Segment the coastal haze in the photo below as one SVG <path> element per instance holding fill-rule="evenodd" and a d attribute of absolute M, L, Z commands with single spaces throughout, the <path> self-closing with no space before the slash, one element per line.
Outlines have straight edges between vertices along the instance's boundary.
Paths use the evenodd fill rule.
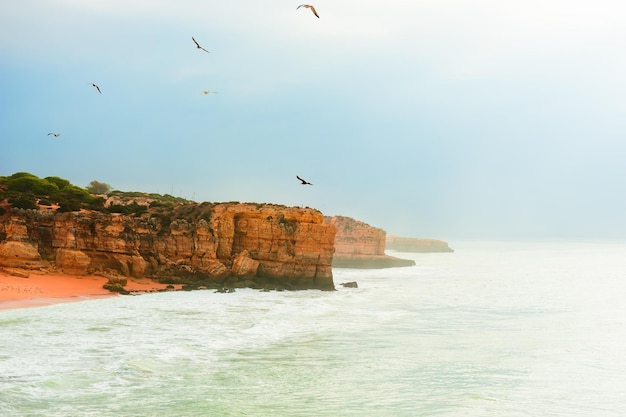
<path fill-rule="evenodd" d="M 294 1 L 70 1 L 26 0 L 0 3 L 0 176 L 25 170 L 41 177 L 57 175 L 83 187 L 95 179 L 120 190 L 166 193 L 198 201 L 264 202 L 317 208 L 327 215 L 348 215 L 397 235 L 442 238 L 613 238 L 626 236 L 626 195 L 622 192 L 626 169 L 626 88 L 623 52 L 626 30 L 622 22 L 626 6 L 616 1 L 417 1 L 315 1 L 318 18 Z M 296 174 L 315 185 L 301 186 Z M 207 51 L 197 49 L 192 37 Z"/>

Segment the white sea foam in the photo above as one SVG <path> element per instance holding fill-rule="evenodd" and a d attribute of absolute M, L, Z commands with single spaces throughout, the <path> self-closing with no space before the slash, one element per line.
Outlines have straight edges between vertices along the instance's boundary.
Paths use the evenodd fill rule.
<path fill-rule="evenodd" d="M 625 413 L 626 335 L 626 245 L 622 243 L 562 243 L 454 242 L 455 254 L 392 254 L 416 260 L 414 267 L 373 270 L 335 269 L 335 283 L 358 281 L 359 288 L 338 287 L 338 291 L 262 292 L 246 289 L 228 295 L 206 291 L 165 293 L 103 299 L 21 310 L 0 311 L 0 415 L 12 416 L 406 416 L 426 415 L 467 416 L 620 416 Z"/>

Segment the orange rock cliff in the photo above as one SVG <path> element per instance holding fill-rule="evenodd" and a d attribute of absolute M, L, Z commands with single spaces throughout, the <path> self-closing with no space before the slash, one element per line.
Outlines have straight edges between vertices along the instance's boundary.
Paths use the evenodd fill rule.
<path fill-rule="evenodd" d="M 213 283 L 218 286 L 290 289 L 334 289 L 332 265 L 336 227 L 325 223 L 322 213 L 314 209 L 290 207 L 269 204 L 209 203 L 179 205 L 171 209 L 152 209 L 140 215 L 127 215 L 94 211 L 87 211 L 59 213 L 52 211 L 12 209 L 0 217 L 0 267 L 31 269 L 56 270 L 75 275 L 98 274 L 109 276 L 150 277 L 162 282 L 181 283 Z"/>
<path fill-rule="evenodd" d="M 331 217 L 327 216 L 324 220 L 326 224 L 333 225 L 338 229 L 335 238 L 335 255 L 333 259 L 333 266 L 339 268 L 355 268 L 370 269 L 405 266 L 411 266 L 416 264 L 413 260 L 408 260 L 390 256 L 385 254 L 386 237 L 386 232 L 382 229 L 371 226 L 363 222 L 344 216 L 335 216 Z"/>

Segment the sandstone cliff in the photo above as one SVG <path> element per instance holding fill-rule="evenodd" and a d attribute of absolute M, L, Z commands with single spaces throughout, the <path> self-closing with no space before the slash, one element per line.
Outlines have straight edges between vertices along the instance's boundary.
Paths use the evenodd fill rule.
<path fill-rule="evenodd" d="M 448 245 L 448 243 L 444 241 L 434 239 L 412 238 L 400 237 L 391 235 L 387 237 L 386 244 L 386 248 L 390 250 L 394 250 L 402 252 L 455 252 Z"/>
<path fill-rule="evenodd" d="M 337 232 L 335 238 L 335 254 L 332 263 L 333 267 L 342 268 L 356 268 L 371 269 L 415 265 L 414 261 L 389 256 L 385 254 L 386 232 L 382 229 L 371 226 L 365 223 L 348 217 L 340 216 L 325 217 L 325 223 L 337 227 Z"/>
<path fill-rule="evenodd" d="M 61 213 L 53 211 L 11 209 L 0 217 L 0 267 L 35 269 L 55 269 L 71 274 L 99 274 L 107 276 L 149 277 L 165 282 L 215 286 L 300 289 L 313 288 L 328 290 L 334 288 L 331 267 L 335 234 L 335 227 L 324 223 L 324 216 L 318 210 L 265 204 L 212 203 L 192 204 L 147 209 L 141 215 L 128 215 L 85 210 Z"/>

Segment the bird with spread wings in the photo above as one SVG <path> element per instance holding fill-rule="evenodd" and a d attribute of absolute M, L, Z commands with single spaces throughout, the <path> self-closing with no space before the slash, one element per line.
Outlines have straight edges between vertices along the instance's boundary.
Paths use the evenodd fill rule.
<path fill-rule="evenodd" d="M 317 12 L 314 7 L 314 6 L 307 4 L 303 4 L 297 7 L 298 10 L 300 7 L 304 7 L 310 9 L 314 15 L 318 18 L 319 18 L 319 16 Z"/>
<path fill-rule="evenodd" d="M 313 184 L 305 180 L 297 175 L 297 179 L 301 181 L 301 185 L 313 185 Z"/>
<path fill-rule="evenodd" d="M 193 36 L 192 37 L 193 42 L 196 44 L 197 49 L 200 49 L 208 53 L 210 52 L 204 48 L 197 42 Z"/>

